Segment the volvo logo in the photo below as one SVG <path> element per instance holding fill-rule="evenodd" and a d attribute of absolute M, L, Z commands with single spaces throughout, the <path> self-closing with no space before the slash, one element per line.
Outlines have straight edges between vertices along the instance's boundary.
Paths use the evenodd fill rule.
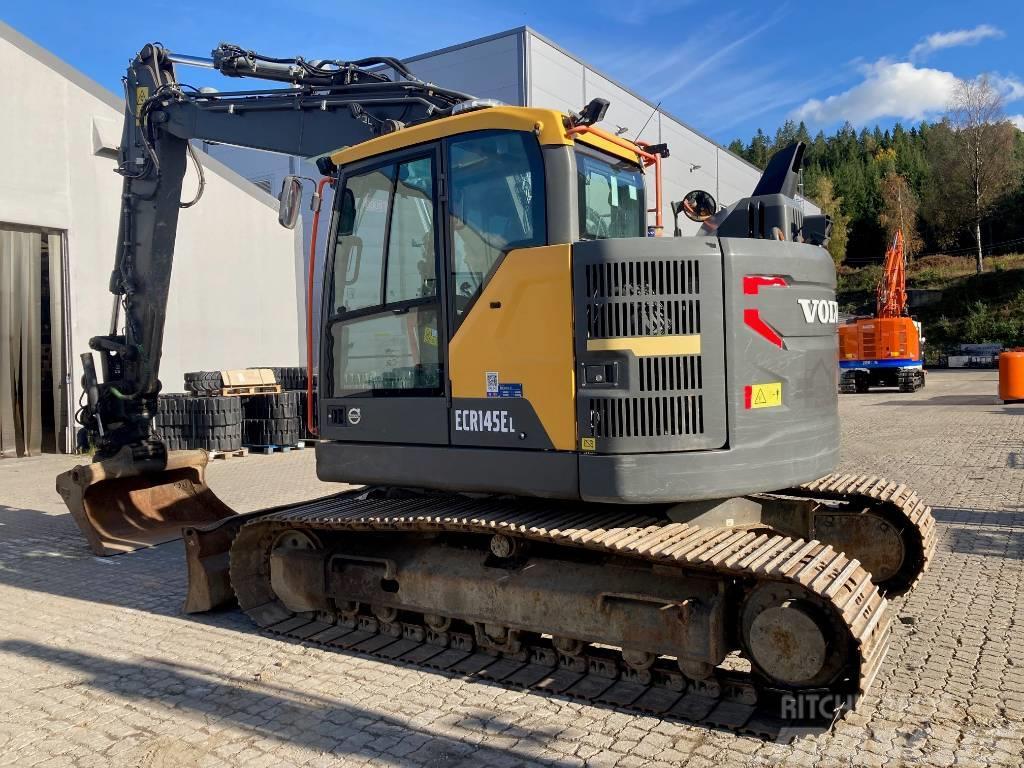
<path fill-rule="evenodd" d="M 359 424 L 361 420 L 361 409 L 357 407 L 351 407 L 347 412 L 347 420 L 349 424 L 354 426 Z"/>
<path fill-rule="evenodd" d="M 833 300 L 811 299 L 802 298 L 797 301 L 802 310 L 806 322 L 811 323 L 816 321 L 825 324 L 838 322 L 838 303 Z"/>

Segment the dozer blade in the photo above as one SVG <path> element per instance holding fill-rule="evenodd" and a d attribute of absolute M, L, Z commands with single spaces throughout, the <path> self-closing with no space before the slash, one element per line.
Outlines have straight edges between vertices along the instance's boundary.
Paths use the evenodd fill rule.
<path fill-rule="evenodd" d="M 182 611 L 189 614 L 205 612 L 228 604 L 236 598 L 229 575 L 229 552 L 232 542 L 243 524 L 252 519 L 276 510 L 277 508 L 236 515 L 205 526 L 187 526 L 183 532 L 185 546 L 187 573 L 187 592 Z"/>
<path fill-rule="evenodd" d="M 234 540 L 243 525 L 263 516 L 282 513 L 294 509 L 329 505 L 343 497 L 356 497 L 370 493 L 373 489 L 357 488 L 330 495 L 312 501 L 289 504 L 233 515 L 208 524 L 185 527 L 183 533 L 188 579 L 187 595 L 182 609 L 184 613 L 201 613 L 226 605 L 235 600 L 236 595 L 230 578 L 229 565 L 229 553 Z"/>
<path fill-rule="evenodd" d="M 205 473 L 208 457 L 205 451 L 198 450 L 169 452 L 164 467 L 155 470 L 150 463 L 136 464 L 129 449 L 124 449 L 113 458 L 77 467 L 56 477 L 56 487 L 93 552 L 101 556 L 113 555 L 167 542 L 181 537 L 183 527 L 206 525 L 237 514 L 213 493 L 206 484 Z"/>

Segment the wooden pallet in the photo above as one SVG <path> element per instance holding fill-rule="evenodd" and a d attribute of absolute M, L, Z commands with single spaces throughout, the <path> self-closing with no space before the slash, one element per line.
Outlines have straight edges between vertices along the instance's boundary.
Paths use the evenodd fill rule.
<path fill-rule="evenodd" d="M 300 450 L 306 448 L 305 441 L 300 440 L 295 445 L 247 445 L 246 447 L 249 451 L 269 455 L 276 452 L 286 453 L 292 450 Z"/>
<path fill-rule="evenodd" d="M 233 451 L 209 451 L 208 455 L 211 460 L 218 459 L 225 459 L 233 457 L 246 457 L 249 452 L 248 448 L 244 447 Z"/>
<path fill-rule="evenodd" d="M 240 396 L 264 394 L 279 394 L 282 390 L 280 384 L 261 384 L 259 385 L 235 386 L 226 387 L 220 390 L 215 390 L 208 393 L 202 393 L 211 396 Z"/>

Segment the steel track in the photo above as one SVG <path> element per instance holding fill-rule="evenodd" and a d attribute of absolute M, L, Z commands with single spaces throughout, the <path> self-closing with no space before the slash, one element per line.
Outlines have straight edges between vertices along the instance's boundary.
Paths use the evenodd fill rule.
<path fill-rule="evenodd" d="M 886 601 L 860 563 L 820 542 L 732 528 L 703 528 L 624 512 L 569 511 L 549 502 L 426 496 L 400 499 L 363 499 L 340 495 L 277 511 L 252 520 L 243 525 L 231 550 L 231 579 L 241 607 L 260 627 L 276 634 L 501 683 L 773 738 L 786 723 L 778 718 L 780 691 L 765 684 L 763 676 L 718 669 L 710 680 L 689 680 L 664 658 L 644 672 L 631 668 L 617 653 L 592 645 L 575 658 L 556 651 L 546 639 L 517 654 L 499 654 L 476 647 L 472 633 L 430 630 L 422 616 L 386 623 L 366 614 L 345 617 L 293 613 L 277 600 L 269 583 L 269 553 L 274 539 L 287 529 L 318 532 L 371 531 L 502 533 L 564 547 L 587 549 L 747 582 L 774 582 L 808 590 L 831 611 L 832 620 L 846 633 L 851 674 L 843 692 L 852 701 L 869 689 L 887 649 L 891 621 Z M 930 510 L 903 486 L 875 478 L 835 475 L 779 494 L 886 505 L 889 515 L 895 510 L 920 533 L 923 569 L 935 548 L 935 535 Z M 828 694 L 821 689 L 802 693 Z"/>
<path fill-rule="evenodd" d="M 834 473 L 798 487 L 763 495 L 768 496 L 787 496 L 831 502 L 840 502 L 851 508 L 859 507 L 893 525 L 900 533 L 906 549 L 906 557 L 898 574 L 888 580 L 882 591 L 889 597 L 905 594 L 914 588 L 928 568 L 936 550 L 938 536 L 930 507 L 907 485 L 874 476 Z"/>

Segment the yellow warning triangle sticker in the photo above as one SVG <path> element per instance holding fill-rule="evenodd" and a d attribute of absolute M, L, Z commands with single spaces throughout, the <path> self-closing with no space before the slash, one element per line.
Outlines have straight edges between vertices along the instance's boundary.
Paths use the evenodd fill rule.
<path fill-rule="evenodd" d="M 763 404 L 768 403 L 763 389 L 758 389 L 757 394 L 754 400 L 755 404 Z"/>

